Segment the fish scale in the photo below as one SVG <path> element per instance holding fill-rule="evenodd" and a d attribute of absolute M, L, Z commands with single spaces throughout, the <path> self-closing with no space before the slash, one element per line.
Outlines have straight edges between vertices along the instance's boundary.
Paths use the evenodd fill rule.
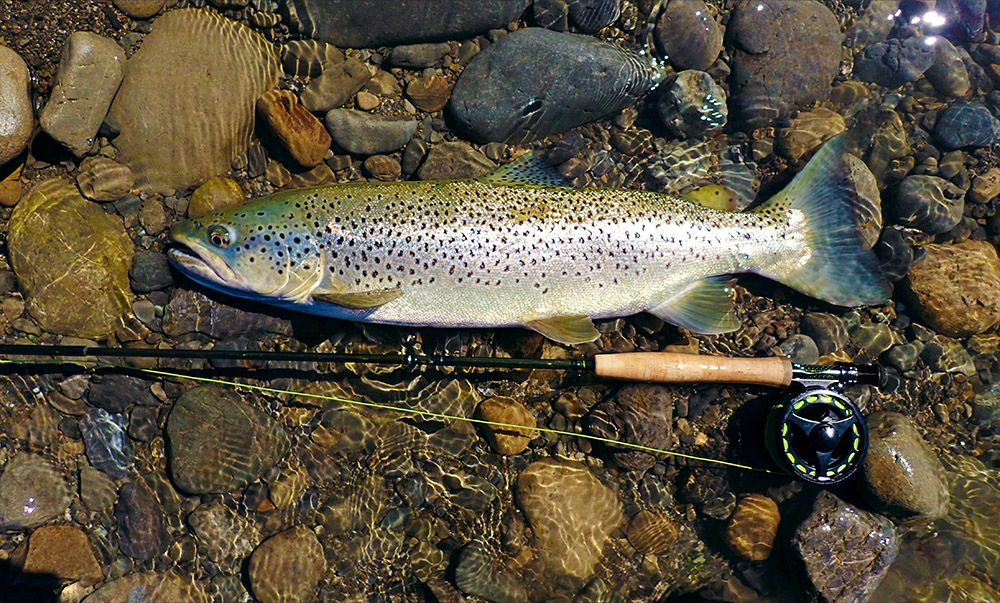
<path fill-rule="evenodd" d="M 834 303 L 867 303 L 884 299 L 885 286 L 871 252 L 862 250 L 856 225 L 843 219 L 850 208 L 833 178 L 839 173 L 841 149 L 825 147 L 787 189 L 755 211 L 738 213 L 709 209 L 675 196 L 634 190 L 551 187 L 554 177 L 527 160 L 485 178 L 457 181 L 342 184 L 286 191 L 173 227 L 172 238 L 182 246 L 170 251 L 173 262 L 196 281 L 228 293 L 310 313 L 345 319 L 413 326 L 464 327 L 529 326 L 559 341 L 574 343 L 597 338 L 591 319 L 650 311 L 673 323 L 706 333 L 735 329 L 731 297 L 722 276 L 740 272 L 758 272 Z M 849 283 L 852 269 L 860 284 Z"/>

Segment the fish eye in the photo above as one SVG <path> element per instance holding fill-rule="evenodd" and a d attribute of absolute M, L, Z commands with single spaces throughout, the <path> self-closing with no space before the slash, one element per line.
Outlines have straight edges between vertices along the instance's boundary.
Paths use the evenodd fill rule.
<path fill-rule="evenodd" d="M 209 227 L 207 231 L 207 236 L 208 240 L 213 246 L 221 248 L 228 248 L 232 243 L 232 237 L 229 229 L 224 226 L 219 224 L 216 224 Z"/>

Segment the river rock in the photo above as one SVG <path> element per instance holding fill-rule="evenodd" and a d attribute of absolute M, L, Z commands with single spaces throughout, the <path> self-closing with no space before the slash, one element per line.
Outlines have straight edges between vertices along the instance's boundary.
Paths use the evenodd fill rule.
<path fill-rule="evenodd" d="M 642 98 L 658 83 L 660 76 L 644 59 L 610 44 L 585 35 L 558 32 L 542 28 L 528 28 L 519 30 L 492 44 L 473 58 L 454 86 L 448 109 L 458 128 L 477 141 L 520 143 L 567 131 L 577 126 L 615 113 Z"/>
<path fill-rule="evenodd" d="M 160 192 L 196 185 L 212 176 L 228 172 L 234 160 L 245 154 L 253 126 L 255 101 L 266 91 L 275 87 L 280 71 L 278 60 L 269 42 L 245 26 L 204 10 L 182 9 L 169 11 L 154 21 L 151 32 L 126 64 L 125 77 L 111 107 L 110 116 L 121 128 L 121 134 L 113 140 L 122 160 L 134 170 L 141 186 Z"/>
<path fill-rule="evenodd" d="M 226 573 L 238 573 L 241 565 L 261 539 L 259 531 L 253 522 L 230 509 L 218 498 L 214 498 L 211 502 L 201 505 L 188 516 L 188 522 L 195 534 L 198 547 Z"/>
<path fill-rule="evenodd" d="M 941 177 L 929 175 L 917 174 L 908 176 L 900 183 L 891 206 L 891 211 L 897 223 L 919 229 L 932 234 L 938 234 L 947 232 L 956 226 L 962 219 L 965 205 L 965 191 Z"/>
<path fill-rule="evenodd" d="M 810 104 L 827 93 L 840 64 L 842 38 L 836 17 L 825 6 L 814 0 L 743 0 L 737 4 L 728 26 L 728 33 L 733 45 L 730 108 L 745 128 L 751 129 L 771 124 L 774 118 L 792 109 Z"/>
<path fill-rule="evenodd" d="M 753 493 L 740 498 L 726 525 L 725 536 L 726 541 L 732 551 L 742 558 L 751 561 L 762 561 L 770 556 L 780 521 L 780 514 L 777 504 L 771 498 L 761 494 Z"/>
<path fill-rule="evenodd" d="M 501 561 L 500 556 L 489 550 L 482 540 L 474 539 L 462 548 L 454 569 L 454 583 L 464 594 L 485 599 L 493 603 L 520 603 L 529 600 L 524 579 L 519 573 L 510 569 Z"/>
<path fill-rule="evenodd" d="M 371 77 L 371 73 L 365 64 L 353 57 L 349 57 L 342 62 L 326 66 L 322 74 L 318 77 L 313 79 L 303 90 L 301 96 L 301 102 L 310 111 L 321 113 L 342 106 L 360 90 L 368 81 Z"/>
<path fill-rule="evenodd" d="M 362 155 L 372 155 L 392 152 L 402 147 L 411 139 L 418 125 L 417 120 L 374 116 L 351 109 L 334 109 L 327 113 L 325 118 L 326 126 L 337 146 L 350 153 Z"/>
<path fill-rule="evenodd" d="M 417 109 L 427 112 L 435 112 L 444 108 L 448 101 L 450 93 L 450 86 L 448 80 L 442 75 L 433 75 L 429 77 L 418 77 L 410 81 L 406 88 L 406 97 Z"/>
<path fill-rule="evenodd" d="M 934 519 L 942 517 L 948 509 L 949 493 L 945 470 L 940 461 L 909 418 L 901 414 L 892 412 L 878 412 L 867 417 L 870 440 L 869 449 L 861 468 L 862 488 L 865 497 L 875 510 L 890 515 L 904 517 L 918 515 Z"/>
<path fill-rule="evenodd" d="M 515 499 L 530 524 L 534 536 L 533 546 L 542 564 L 554 574 L 585 580 L 591 575 L 602 554 L 605 541 L 622 521 L 622 509 L 615 493 L 602 484 L 584 465 L 576 462 L 545 458 L 533 463 L 523 470 L 517 480 Z"/>
<path fill-rule="evenodd" d="M 166 256 L 163 252 L 140 250 L 133 257 L 129 275 L 132 290 L 137 293 L 146 293 L 164 289 L 174 284 L 173 276 Z"/>
<path fill-rule="evenodd" d="M 725 91 L 713 80 L 709 74 L 702 71 L 687 70 L 680 72 L 671 82 L 660 87 L 657 93 L 656 109 L 665 126 L 674 134 L 684 138 L 701 137 L 708 131 L 722 127 L 726 124 L 728 113 Z"/>
<path fill-rule="evenodd" d="M 77 175 L 77 185 L 83 195 L 90 200 L 101 202 L 114 201 L 125 197 L 132 189 L 134 182 L 134 175 L 128 167 L 108 158 L 99 155 L 85 158 L 81 163 Z"/>
<path fill-rule="evenodd" d="M 163 332 L 172 337 L 180 336 L 191 333 L 200 333 L 219 340 L 224 340 L 240 337 L 257 337 L 269 334 L 292 335 L 292 325 L 290 321 L 272 315 L 239 309 L 228 304 L 221 303 L 199 291 L 188 289 L 175 289 L 164 309 L 163 322 Z"/>
<path fill-rule="evenodd" d="M 946 38 L 937 37 L 934 45 L 935 59 L 933 64 L 925 73 L 926 78 L 934 86 L 935 90 L 946 96 L 957 97 L 965 96 L 970 87 L 969 73 L 958 50 Z"/>
<path fill-rule="evenodd" d="M 0 530 L 20 530 L 33 528 L 59 516 L 68 508 L 71 498 L 69 491 L 57 468 L 47 460 L 37 455 L 28 453 L 20 453 L 7 462 L 0 474 Z"/>
<path fill-rule="evenodd" d="M 392 51 L 389 58 L 391 66 L 420 69 L 434 66 L 450 49 L 450 45 L 446 43 L 426 43 L 422 44 L 404 45 L 395 47 Z"/>
<path fill-rule="evenodd" d="M 967 147 L 984 147 L 992 145 L 1000 140 L 1000 123 L 983 104 L 973 102 L 955 104 L 942 111 L 939 115 L 933 131 L 935 139 L 947 149 L 957 149 Z"/>
<path fill-rule="evenodd" d="M 304 40 L 291 40 L 284 45 L 281 52 L 281 60 L 286 73 L 293 75 L 306 76 L 314 78 L 320 75 L 326 66 L 342 63 L 345 59 L 344 54 L 333 45 L 315 40 L 308 39 Z"/>
<path fill-rule="evenodd" d="M 204 182 L 192 193 L 187 212 L 189 218 L 197 218 L 218 211 L 241 204 L 246 197 L 239 185 L 233 179 L 222 177 L 213 177 Z"/>
<path fill-rule="evenodd" d="M 487 424 L 482 426 L 485 437 L 495 451 L 504 455 L 518 454 L 524 451 L 535 434 L 536 419 L 529 409 L 513 398 L 498 396 L 481 401 L 477 408 L 476 417 L 483 420 L 510 425 L 524 425 L 524 428 L 514 428 Z"/>
<path fill-rule="evenodd" d="M 133 447 L 125 432 L 125 416 L 121 414 L 111 414 L 102 408 L 96 408 L 89 411 L 79 419 L 78 426 L 84 441 L 88 458 L 92 466 L 105 473 L 113 479 L 120 479 L 125 476 L 133 460 Z"/>
<path fill-rule="evenodd" d="M 917 36 L 903 39 L 892 39 L 867 46 L 855 59 L 854 70 L 855 78 L 861 81 L 876 83 L 891 89 L 899 88 L 905 84 L 916 80 L 933 65 L 936 57 L 934 45 L 928 42 L 926 37 Z"/>
<path fill-rule="evenodd" d="M 660 449 L 669 449 L 673 443 L 672 430 L 674 399 L 667 388 L 656 385 L 624 385 L 614 397 L 595 405 L 586 417 L 586 431 L 592 435 L 618 441 L 625 441 Z M 656 463 L 656 457 L 650 453 L 629 448 L 608 445 L 611 459 L 619 466 L 627 470 L 646 470 Z"/>
<path fill-rule="evenodd" d="M 305 526 L 296 526 L 290 529 L 272 536 L 259 545 L 250 558 L 248 573 L 254 596 L 263 603 L 305 602 L 315 600 L 318 583 L 326 569 L 326 563 L 323 549 L 314 533 Z"/>
<path fill-rule="evenodd" d="M 908 273 L 906 284 L 913 306 L 928 326 L 943 334 L 955 337 L 967 336 L 986 331 L 1000 321 L 1000 260 L 994 247 L 989 242 L 969 240 L 955 245 L 931 244 L 924 246 L 925 254 L 924 259 L 911 267 Z"/>
<path fill-rule="evenodd" d="M 674 521 L 667 514 L 641 510 L 630 520 L 626 532 L 626 536 L 629 542 L 635 549 L 644 554 L 657 555 L 665 551 L 679 536 L 679 529 Z"/>
<path fill-rule="evenodd" d="M 0 98 L 5 101 L 0 106 L 0 165 L 5 164 L 24 150 L 31 136 L 33 121 L 33 113 L 30 94 L 30 75 L 26 64 L 17 53 L 5 46 L 0 45 Z"/>
<path fill-rule="evenodd" d="M 668 2 L 660 14 L 654 31 L 658 43 L 671 63 L 680 70 L 698 70 L 703 71 L 709 68 L 719 56 L 723 48 L 723 33 L 712 12 L 702 0 L 686 0 L 679 2 Z"/>
<path fill-rule="evenodd" d="M 400 3 L 387 3 L 382 0 L 292 0 L 286 3 L 291 27 L 306 37 L 318 38 L 340 47 L 363 48 L 469 38 L 492 29 L 503 27 L 519 18 L 530 2 L 526 0 L 482 0 L 475 2 L 464 0 L 412 0 Z"/>
<path fill-rule="evenodd" d="M 64 45 L 50 96 L 39 117 L 42 128 L 54 139 L 62 143 L 76 156 L 84 156 L 93 146 L 99 129 L 107 114 L 113 99 L 124 77 L 125 55 L 121 47 L 113 41 L 91 32 L 79 31 L 71 34 Z"/>
<path fill-rule="evenodd" d="M 142 560 L 152 559 L 164 550 L 168 542 L 163 508 L 143 481 L 139 480 L 123 485 L 119 493 L 119 499 L 115 507 L 115 513 L 118 529 L 120 550 L 133 559 Z"/>
<path fill-rule="evenodd" d="M 595 33 L 603 28 L 611 25 L 617 21 L 621 13 L 621 0 L 571 0 L 568 4 L 568 15 L 570 20 L 577 29 L 584 33 Z"/>
<path fill-rule="evenodd" d="M 297 162 L 304 167 L 313 167 L 321 162 L 331 143 L 331 138 L 324 126 L 316 117 L 300 104 L 294 93 L 288 90 L 273 90 L 264 94 L 256 103 L 257 112 L 268 124 L 273 132 Z"/>
<path fill-rule="evenodd" d="M 886 517 L 856 508 L 840 499 L 829 491 L 820 491 L 813 504 L 810 515 L 795 529 L 790 541 L 790 553 L 804 566 L 815 600 L 824 603 L 860 603 L 865 602 L 884 577 L 898 553 L 898 543 L 893 523 Z"/>
<path fill-rule="evenodd" d="M 439 180 L 476 178 L 494 170 L 496 166 L 483 154 L 468 144 L 463 142 L 456 141 L 442 143 L 433 147 L 427 155 L 417 172 L 417 177 L 422 180 Z"/>
<path fill-rule="evenodd" d="M 128 16 L 134 19 L 147 19 L 156 15 L 162 10 L 168 0 L 113 0 L 113 4 L 120 10 Z"/>
<path fill-rule="evenodd" d="M 247 403 L 235 391 L 217 386 L 201 386 L 184 392 L 175 404 L 168 419 L 166 431 L 169 446 L 168 450 L 169 466 L 174 483 L 182 490 L 193 494 L 230 492 L 246 486 L 283 457 L 289 446 L 289 434 L 270 415 Z"/>
<path fill-rule="evenodd" d="M 28 542 L 28 549 L 23 568 L 25 574 L 42 574 L 54 576 L 60 581 L 69 582 L 81 581 L 87 586 L 103 581 L 103 572 L 95 556 L 87 536 L 83 531 L 74 526 L 41 526 L 32 533 Z"/>
<path fill-rule="evenodd" d="M 83 599 L 82 603 L 128 603 L 161 601 L 175 603 L 208 603 L 209 600 L 198 581 L 191 576 L 184 577 L 172 572 L 150 572 L 138 572 L 107 582 Z"/>
<path fill-rule="evenodd" d="M 129 310 L 131 299 L 128 278 L 133 245 L 120 220 L 108 215 L 95 205 L 83 199 L 73 186 L 61 180 L 51 179 L 39 183 L 16 206 L 10 218 L 7 242 L 11 261 L 20 286 L 27 299 L 27 309 L 43 329 L 53 333 L 88 338 L 100 338 L 112 333 L 121 323 L 121 317 Z"/>

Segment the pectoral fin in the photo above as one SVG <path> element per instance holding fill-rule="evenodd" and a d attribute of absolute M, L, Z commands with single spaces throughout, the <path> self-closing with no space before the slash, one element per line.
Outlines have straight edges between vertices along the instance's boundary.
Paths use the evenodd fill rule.
<path fill-rule="evenodd" d="M 711 277 L 694 283 L 647 311 L 668 322 L 697 333 L 708 334 L 716 334 L 734 331 L 741 325 L 735 314 L 731 288 L 726 277 Z"/>
<path fill-rule="evenodd" d="M 599 338 L 600 334 L 589 317 L 582 315 L 570 315 L 527 321 L 524 326 L 540 333 L 546 337 L 562 344 L 572 345 L 594 341 Z"/>
<path fill-rule="evenodd" d="M 311 297 L 315 300 L 331 303 L 349 308 L 359 309 L 377 307 L 399 298 L 404 293 L 400 288 L 386 289 L 334 293 L 330 292 L 314 292 Z"/>

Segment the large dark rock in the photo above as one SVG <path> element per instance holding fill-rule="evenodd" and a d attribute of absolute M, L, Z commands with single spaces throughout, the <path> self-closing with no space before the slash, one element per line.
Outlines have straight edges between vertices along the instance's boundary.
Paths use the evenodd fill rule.
<path fill-rule="evenodd" d="M 288 11 L 292 26 L 305 36 L 320 39 L 341 47 L 368 48 L 422 42 L 468 38 L 517 20 L 530 2 L 529 0 L 479 0 L 472 2 L 465 0 L 397 0 L 389 3 L 384 0 L 290 0 L 283 8 Z"/>
<path fill-rule="evenodd" d="M 141 481 L 126 483 L 121 489 L 118 502 L 115 507 L 115 513 L 120 541 L 119 547 L 123 553 L 135 559 L 144 560 L 151 559 L 163 551 L 167 543 L 166 521 L 162 507 L 147 486 Z"/>
<path fill-rule="evenodd" d="M 644 384 L 624 386 L 616 396 L 595 406 L 587 416 L 587 431 L 593 435 L 613 440 L 629 442 L 661 449 L 668 449 L 673 445 L 672 428 L 674 400 L 668 389 L 661 386 Z M 649 453 L 630 448 L 612 448 L 609 454 L 616 464 L 627 470 L 643 470 L 652 467 L 656 461 L 656 457 Z"/>
<path fill-rule="evenodd" d="M 593 37 L 538 28 L 527 28 L 510 34 L 475 56 L 454 86 L 448 108 L 458 127 L 473 139 L 483 142 L 494 141 L 520 143 L 567 131 L 577 126 L 614 113 L 630 105 L 650 91 L 660 79 L 656 71 L 640 57 Z"/>

